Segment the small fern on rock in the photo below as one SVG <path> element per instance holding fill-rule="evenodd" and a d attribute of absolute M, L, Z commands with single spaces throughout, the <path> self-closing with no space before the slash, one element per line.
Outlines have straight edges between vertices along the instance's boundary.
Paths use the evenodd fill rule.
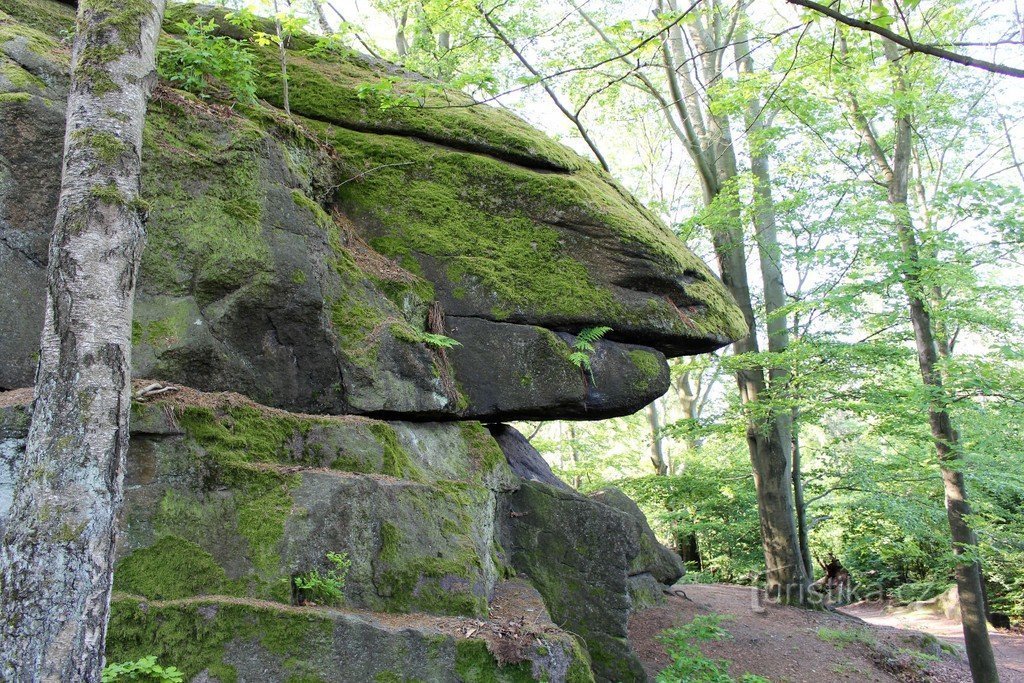
<path fill-rule="evenodd" d="M 613 329 L 605 326 L 596 326 L 598 327 L 585 328 L 579 332 L 572 347 L 573 351 L 569 354 L 569 360 L 581 370 L 590 376 L 590 381 L 594 381 L 591 364 L 591 355 L 594 350 L 594 344 Z"/>

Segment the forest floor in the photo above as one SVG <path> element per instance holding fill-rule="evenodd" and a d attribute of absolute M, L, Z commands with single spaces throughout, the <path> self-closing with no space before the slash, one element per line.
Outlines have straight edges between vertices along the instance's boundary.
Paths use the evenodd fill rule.
<path fill-rule="evenodd" d="M 630 621 L 629 639 L 651 677 L 671 662 L 656 636 L 665 629 L 689 623 L 695 616 L 714 614 L 726 616 L 721 625 L 733 637 L 700 646 L 706 656 L 731 661 L 730 674 L 738 679 L 744 673 L 758 674 L 776 683 L 822 683 L 827 681 L 969 683 L 970 677 L 966 659 L 962 653 L 962 641 L 948 625 L 925 622 L 906 623 L 891 621 L 876 608 L 865 607 L 863 616 L 830 611 L 814 611 L 764 603 L 750 587 L 718 584 L 677 585 L 687 597 L 668 596 L 665 604 L 635 613 Z M 1002 683 L 1024 683 L 1024 671 L 1019 667 L 1024 654 L 1024 636 L 1000 633 L 994 638 Z M 935 640 L 950 644 L 941 650 Z"/>
<path fill-rule="evenodd" d="M 962 648 L 964 643 L 961 623 L 922 610 L 908 611 L 888 611 L 885 604 L 880 602 L 862 602 L 840 608 L 842 612 L 861 619 L 873 625 L 915 630 L 933 635 L 940 640 Z M 1000 670 L 1002 683 L 1024 683 L 1024 634 L 990 629 L 990 636 Z"/>

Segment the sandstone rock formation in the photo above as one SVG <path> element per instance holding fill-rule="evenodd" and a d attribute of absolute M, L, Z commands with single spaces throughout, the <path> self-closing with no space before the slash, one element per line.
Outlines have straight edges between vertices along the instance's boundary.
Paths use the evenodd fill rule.
<path fill-rule="evenodd" d="M 557 481 L 525 440 L 497 422 L 518 418 L 599 418 L 637 411 L 669 386 L 665 358 L 717 349 L 743 332 L 742 318 L 713 274 L 640 204 L 598 168 L 501 109 L 473 104 L 461 93 L 436 91 L 410 106 L 387 107 L 360 86 L 394 78 L 396 92 L 409 92 L 418 77 L 352 53 L 309 54 L 309 39 L 298 36 L 289 55 L 292 118 L 276 108 L 281 98 L 273 51 L 251 46 L 261 76 L 258 102 L 227 107 L 160 84 L 149 109 L 145 138 L 143 191 L 149 216 L 134 322 L 134 374 L 186 387 L 167 399 L 135 406 L 108 653 L 113 661 L 155 654 L 196 680 L 567 681 L 644 679 L 624 637 L 629 610 L 653 600 L 681 571 L 628 499 L 612 491 L 585 498 Z M 42 316 L 47 248 L 59 183 L 72 9 L 51 0 L 0 0 L 0 391 L 30 386 Z M 0 410 L 0 525 L 18 463 L 29 411 L 18 405 Z M 329 553 L 343 553 L 351 563 L 341 597 L 328 606 L 303 587 L 304 578 L 331 571 Z M 569 359 L 582 329 L 611 327 L 590 356 L 591 373 Z M 169 9 L 165 31 L 199 11 L 220 20 L 220 30 L 245 39 L 215 11 L 177 5 Z M 445 335 L 461 345 L 443 349 L 432 335 Z"/>

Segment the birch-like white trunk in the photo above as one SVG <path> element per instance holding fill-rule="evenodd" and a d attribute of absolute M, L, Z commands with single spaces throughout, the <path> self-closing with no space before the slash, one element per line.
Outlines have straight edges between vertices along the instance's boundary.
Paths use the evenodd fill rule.
<path fill-rule="evenodd" d="M 45 321 L 42 333 L 32 421 L 0 557 L 0 679 L 7 681 L 99 681 L 110 598 L 117 513 L 121 503 L 130 400 L 130 342 L 134 288 L 144 237 L 139 195 L 143 122 L 147 100 L 155 80 L 154 56 L 165 0 L 127 0 L 120 2 L 80 0 L 67 113 L 62 184 L 54 232 L 50 243 Z"/>

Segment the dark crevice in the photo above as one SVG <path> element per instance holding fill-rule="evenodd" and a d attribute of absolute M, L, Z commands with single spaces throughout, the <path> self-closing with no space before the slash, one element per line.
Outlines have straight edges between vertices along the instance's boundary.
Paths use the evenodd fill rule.
<path fill-rule="evenodd" d="M 504 149 L 484 143 L 451 139 L 420 132 L 412 132 L 398 128 L 378 127 L 348 122 L 343 123 L 335 120 L 296 111 L 298 115 L 308 119 L 354 132 L 404 138 L 462 153 L 469 153 L 487 157 L 532 171 L 542 173 L 571 174 L 571 170 L 545 159 Z"/>
<path fill-rule="evenodd" d="M 13 252 L 21 256 L 36 266 L 44 269 L 46 268 L 46 264 L 26 250 L 12 244 L 2 232 L 0 232 L 0 244 L 2 244 Z"/>

